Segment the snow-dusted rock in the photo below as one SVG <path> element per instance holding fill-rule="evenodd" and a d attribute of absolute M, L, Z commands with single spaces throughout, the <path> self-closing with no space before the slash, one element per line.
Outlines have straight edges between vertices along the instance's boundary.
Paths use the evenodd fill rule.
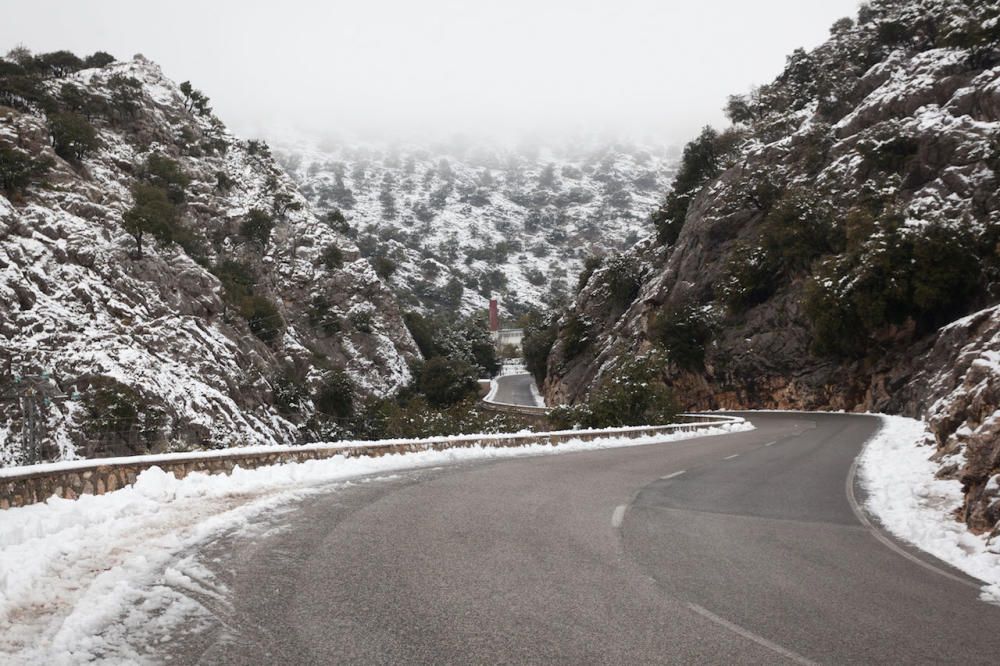
<path fill-rule="evenodd" d="M 134 60 L 86 70 L 49 82 L 55 94 L 66 83 L 107 99 L 111 76 L 129 76 L 141 82 L 140 106 L 133 117 L 118 122 L 100 115 L 93 119 L 102 146 L 74 166 L 53 154 L 43 113 L 0 107 L 0 143 L 54 161 L 43 182 L 10 199 L 0 195 L 0 385 L 10 388 L 13 376 L 49 372 L 64 393 L 74 387 L 83 394 L 98 381 L 117 380 L 166 413 L 161 448 L 298 442 L 312 406 L 306 401 L 300 414 L 279 414 L 272 405 L 274 380 L 293 370 L 308 389 L 330 368 L 345 367 L 361 391 L 371 394 L 390 394 L 409 379 L 407 360 L 418 354 L 393 297 L 364 260 L 346 261 L 342 268 L 327 269 L 320 255 L 329 244 L 337 244 L 348 258 L 359 255 L 354 244 L 319 220 L 292 182 L 261 147 L 236 138 L 213 116 L 189 112 L 181 91 L 152 63 L 138 56 Z M 135 243 L 122 227 L 122 215 L 132 204 L 131 188 L 141 165 L 154 152 L 176 160 L 189 178 L 180 220 L 202 249 L 197 260 L 177 245 L 159 246 L 147 238 L 142 259 L 134 258 Z M 224 257 L 259 263 L 258 290 L 276 304 L 285 328 L 280 342 L 268 346 L 252 335 L 245 321 L 226 305 L 221 284 L 208 268 Z M 71 400 L 46 406 L 46 457 L 69 457 L 85 451 L 81 409 Z M 333 336 L 317 330 L 309 321 L 310 302 L 320 294 L 335 308 L 372 307 L 372 332 L 354 331 L 349 325 Z M 275 228 L 261 260 L 241 243 L 237 231 L 243 216 L 254 207 L 271 210 L 278 194 L 294 204 L 276 218 Z M 0 464 L 16 463 L 22 456 L 21 407 L 8 396 L 0 405 Z"/>

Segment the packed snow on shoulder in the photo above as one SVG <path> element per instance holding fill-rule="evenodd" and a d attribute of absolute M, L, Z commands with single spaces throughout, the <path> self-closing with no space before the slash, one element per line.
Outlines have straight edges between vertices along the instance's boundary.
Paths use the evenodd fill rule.
<path fill-rule="evenodd" d="M 539 444 L 515 448 L 457 448 L 378 457 L 334 458 L 245 470 L 238 468 L 229 476 L 194 473 L 180 480 L 156 467 L 141 473 L 134 485 L 111 493 L 71 500 L 54 497 L 42 504 L 0 511 L 0 663 L 74 664 L 83 662 L 132 663 L 148 660 L 151 648 L 185 632 L 197 632 L 213 614 L 212 608 L 226 607 L 227 589 L 197 559 L 198 548 L 223 535 L 254 533 L 274 510 L 293 508 L 292 502 L 351 483 L 374 481 L 398 470 L 438 466 L 443 464 L 653 444 L 754 429 L 749 422 L 738 422 L 696 431 L 594 441 L 573 440 L 556 446 Z"/>
<path fill-rule="evenodd" d="M 924 422 L 903 417 L 883 416 L 883 427 L 867 445 L 860 458 L 859 477 L 867 493 L 866 507 L 892 535 L 912 544 L 985 583 L 980 598 L 991 603 L 1000 603 L 1000 541 L 972 533 L 966 526 L 955 518 L 955 512 L 963 503 L 962 486 L 958 480 L 936 478 L 935 474 L 942 464 L 957 463 L 962 466 L 961 453 L 939 462 L 930 459 L 935 450 L 929 442 Z M 999 475 L 989 482 L 994 485 L 1000 483 Z"/>

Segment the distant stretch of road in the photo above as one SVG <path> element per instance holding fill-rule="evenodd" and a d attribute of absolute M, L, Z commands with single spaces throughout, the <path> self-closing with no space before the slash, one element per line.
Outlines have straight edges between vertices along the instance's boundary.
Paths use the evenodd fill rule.
<path fill-rule="evenodd" d="M 529 406 L 536 406 L 531 387 L 535 380 L 531 374 L 519 374 L 497 377 L 498 390 L 492 400 L 499 403 Z"/>
<path fill-rule="evenodd" d="M 275 519 L 281 528 L 252 539 L 217 542 L 202 555 L 229 589 L 214 628 L 196 638 L 166 643 L 158 649 L 180 663 L 387 664 L 556 663 L 566 664 L 997 663 L 1000 647 L 1000 609 L 980 602 L 974 582 L 929 557 L 888 548 L 856 517 L 846 489 L 853 460 L 879 424 L 875 416 L 750 413 L 756 431 L 643 446 L 451 466 L 408 473 L 330 491 Z"/>

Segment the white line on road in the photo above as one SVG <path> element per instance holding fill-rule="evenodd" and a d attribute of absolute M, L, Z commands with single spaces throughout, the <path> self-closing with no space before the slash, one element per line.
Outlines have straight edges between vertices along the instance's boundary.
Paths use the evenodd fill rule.
<path fill-rule="evenodd" d="M 845 483 L 845 490 L 850 507 L 858 520 L 879 542 L 906 559 L 928 570 L 966 586 L 978 589 L 980 585 L 970 580 L 957 576 L 918 557 L 908 552 L 894 542 L 877 528 L 868 518 L 865 511 L 858 502 L 855 495 L 854 487 L 857 469 L 861 455 L 860 453 L 851 464 Z"/>
<path fill-rule="evenodd" d="M 612 515 L 611 523 L 614 528 L 617 528 L 621 526 L 627 507 L 627 505 L 618 505 L 615 509 Z"/>
<path fill-rule="evenodd" d="M 734 454 L 724 458 L 724 460 L 729 460 L 737 457 L 741 454 Z"/>
<path fill-rule="evenodd" d="M 675 472 L 665 476 L 660 477 L 661 480 L 668 480 L 679 476 L 685 473 L 686 470 L 681 470 L 676 472 Z"/>
<path fill-rule="evenodd" d="M 775 441 L 771 441 L 764 444 L 765 447 L 769 447 L 775 444 L 777 442 Z"/>
<path fill-rule="evenodd" d="M 688 607 L 695 612 L 713 622 L 786 658 L 793 662 L 804 665 L 814 666 L 817 663 L 797 654 L 720 617 L 700 606 L 689 602 Z"/>

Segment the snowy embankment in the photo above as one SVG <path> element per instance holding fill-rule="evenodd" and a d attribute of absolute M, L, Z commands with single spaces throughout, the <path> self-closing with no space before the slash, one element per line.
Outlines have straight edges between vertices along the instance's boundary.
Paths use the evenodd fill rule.
<path fill-rule="evenodd" d="M 307 496 L 335 488 L 331 484 L 404 470 L 455 463 L 653 444 L 754 429 L 747 421 L 684 432 L 588 441 L 574 440 L 557 445 L 535 444 L 513 448 L 473 447 L 371 457 L 333 458 L 247 470 L 236 469 L 231 476 L 194 473 L 180 480 L 154 467 L 142 473 L 133 486 L 99 496 L 83 496 L 77 500 L 50 499 L 45 503 L 0 512 L 0 658 L 5 663 L 77 663 L 91 661 L 135 662 L 144 659 L 143 646 L 168 639 L 180 631 L 194 631 L 206 615 L 205 600 L 225 604 L 225 588 L 197 562 L 196 547 L 222 535 L 255 530 L 255 518 Z"/>
<path fill-rule="evenodd" d="M 988 535 L 976 535 L 955 518 L 955 511 L 963 505 L 962 485 L 959 481 L 951 479 L 936 479 L 935 475 L 942 463 L 957 462 L 961 468 L 960 454 L 942 462 L 930 460 L 935 448 L 925 445 L 927 435 L 925 423 L 904 417 L 883 416 L 883 427 L 867 444 L 859 459 L 859 478 L 867 494 L 866 507 L 881 523 L 883 527 L 895 536 L 918 547 L 984 583 L 980 599 L 1000 604 L 1000 540 L 989 541 Z M 989 482 L 996 485 L 1000 480 L 999 474 Z"/>

